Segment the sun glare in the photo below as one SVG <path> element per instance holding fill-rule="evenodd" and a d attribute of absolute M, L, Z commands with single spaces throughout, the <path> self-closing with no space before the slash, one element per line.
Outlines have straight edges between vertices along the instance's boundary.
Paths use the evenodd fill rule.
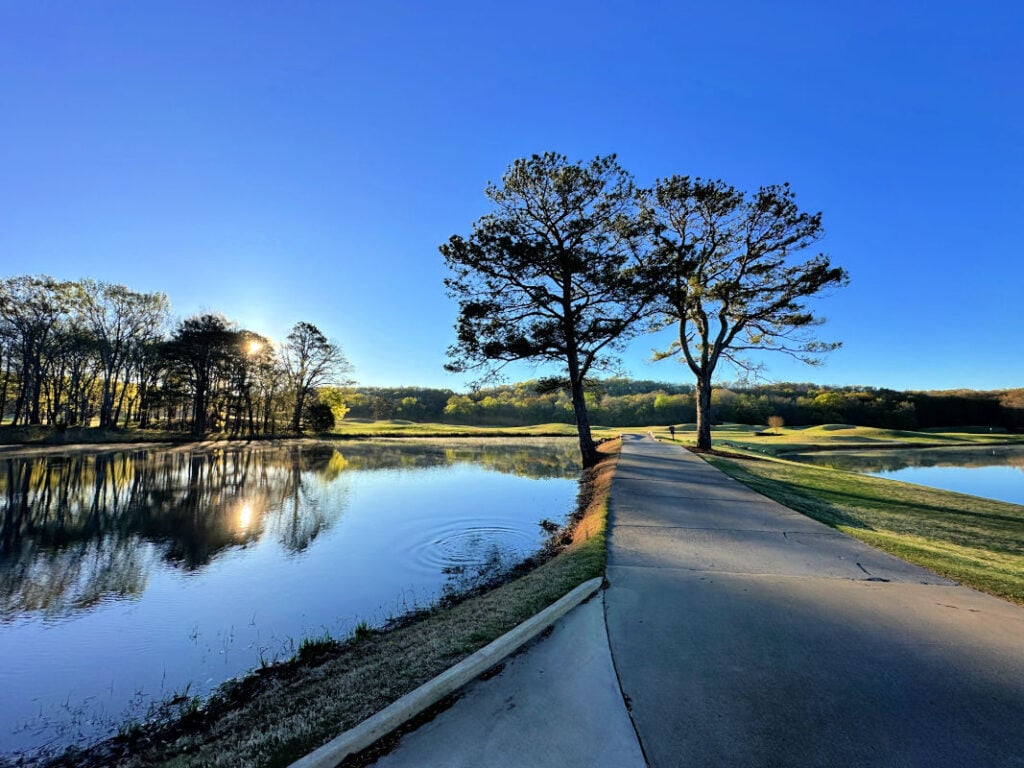
<path fill-rule="evenodd" d="M 239 512 L 238 521 L 239 529 L 243 532 L 247 531 L 252 522 L 253 513 L 252 508 L 250 503 L 246 502 L 242 504 Z"/>
<path fill-rule="evenodd" d="M 246 351 L 248 355 L 253 356 L 257 354 L 261 351 L 263 347 L 263 343 L 255 339 L 251 339 L 247 344 Z"/>

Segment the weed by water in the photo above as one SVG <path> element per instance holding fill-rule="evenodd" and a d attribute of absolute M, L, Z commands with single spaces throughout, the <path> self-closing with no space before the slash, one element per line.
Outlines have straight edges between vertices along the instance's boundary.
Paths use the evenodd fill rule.
<path fill-rule="evenodd" d="M 369 623 L 364 620 L 359 622 L 355 627 L 353 631 L 352 638 L 354 642 L 359 643 L 367 641 L 373 637 L 375 632 Z"/>
<path fill-rule="evenodd" d="M 340 643 L 325 630 L 322 634 L 314 637 L 306 637 L 301 640 L 298 648 L 297 655 L 298 660 L 303 663 L 309 663 L 322 658 L 338 647 Z"/>

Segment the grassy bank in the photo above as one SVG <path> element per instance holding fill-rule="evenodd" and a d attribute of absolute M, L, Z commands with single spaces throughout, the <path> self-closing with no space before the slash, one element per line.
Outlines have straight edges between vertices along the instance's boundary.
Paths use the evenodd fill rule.
<path fill-rule="evenodd" d="M 328 437 L 350 438 L 373 437 L 403 437 L 407 436 L 428 437 L 460 437 L 469 436 L 522 437 L 526 436 L 543 437 L 577 437 L 577 430 L 575 424 L 553 423 L 512 427 L 488 427 L 395 420 L 374 421 L 345 419 L 338 424 Z M 618 434 L 620 430 L 610 430 L 599 427 L 593 429 L 595 439 L 610 437 Z"/>
<path fill-rule="evenodd" d="M 297 659 L 225 685 L 203 708 L 189 701 L 175 704 L 185 717 L 162 727 L 139 727 L 100 749 L 67 756 L 51 765 L 70 766 L 284 766 L 376 712 L 541 610 L 581 583 L 604 573 L 607 497 L 619 445 L 617 441 L 600 446 L 607 459 L 584 474 L 570 539 L 560 552 L 519 578 L 448 608 L 432 610 L 406 626 L 384 632 L 362 629 L 346 643 L 321 642 L 304 644 Z"/>
<path fill-rule="evenodd" d="M 484 427 L 450 424 L 388 420 L 378 421 L 355 419 L 341 421 L 335 429 L 327 433 L 308 433 L 303 436 L 321 439 L 352 439 L 392 437 L 577 437 L 575 424 L 553 423 L 516 427 Z M 0 426 L 0 445 L 92 445 L 154 442 L 161 443 L 192 443 L 198 439 L 186 433 L 162 430 L 133 428 L 112 430 L 95 427 L 80 427 L 64 429 L 42 426 L 5 426 Z M 620 431 L 596 427 L 592 430 L 595 439 L 610 438 L 618 435 Z M 295 438 L 295 433 L 282 433 L 277 435 L 257 436 L 254 440 L 269 440 Z M 205 441 L 231 439 L 227 433 L 210 433 L 201 439 Z M 250 440 L 244 436 L 233 439 Z"/>
<path fill-rule="evenodd" d="M 707 461 L 760 493 L 876 547 L 977 589 L 1024 605 L 1024 507 L 996 501 L 842 471 L 775 460 L 756 460 L 708 456 Z"/>
<path fill-rule="evenodd" d="M 721 424 L 712 430 L 712 441 L 716 447 L 734 449 L 759 455 L 780 456 L 790 453 L 827 450 L 865 450 L 893 448 L 958 447 L 990 445 L 1024 445 L 1024 435 L 993 431 L 986 428 L 964 428 L 917 431 L 896 430 L 840 424 L 835 424 L 773 429 L 767 427 L 738 424 Z M 682 445 L 696 445 L 695 425 L 683 425 L 676 428 L 674 441 Z M 672 440 L 668 427 L 656 427 L 650 430 L 661 440 Z"/>

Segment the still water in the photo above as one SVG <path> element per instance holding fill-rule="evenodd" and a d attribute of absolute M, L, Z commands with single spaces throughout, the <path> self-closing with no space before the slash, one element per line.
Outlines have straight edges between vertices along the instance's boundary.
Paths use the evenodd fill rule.
<path fill-rule="evenodd" d="M 870 475 L 1024 505 L 1024 446 L 979 446 L 968 448 L 942 448 L 903 450 L 856 451 L 826 451 L 787 455 L 786 457 L 802 462 Z"/>
<path fill-rule="evenodd" d="M 203 450 L 151 448 L 0 459 L 0 754 L 86 743 L 110 734 L 125 718 L 142 718 L 154 703 L 180 694 L 205 695 L 224 681 L 262 664 L 293 655 L 303 637 L 347 636 L 360 621 L 379 624 L 488 577 L 523 560 L 544 545 L 543 519 L 561 523 L 574 506 L 580 464 L 572 440 L 394 442 L 238 447 Z"/>

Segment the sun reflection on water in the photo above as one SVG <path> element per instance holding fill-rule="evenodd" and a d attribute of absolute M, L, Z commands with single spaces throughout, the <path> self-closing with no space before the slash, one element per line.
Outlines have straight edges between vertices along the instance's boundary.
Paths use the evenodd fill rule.
<path fill-rule="evenodd" d="M 243 502 L 239 510 L 238 519 L 238 526 L 241 532 L 246 532 L 252 524 L 253 514 L 252 506 L 250 502 Z"/>

